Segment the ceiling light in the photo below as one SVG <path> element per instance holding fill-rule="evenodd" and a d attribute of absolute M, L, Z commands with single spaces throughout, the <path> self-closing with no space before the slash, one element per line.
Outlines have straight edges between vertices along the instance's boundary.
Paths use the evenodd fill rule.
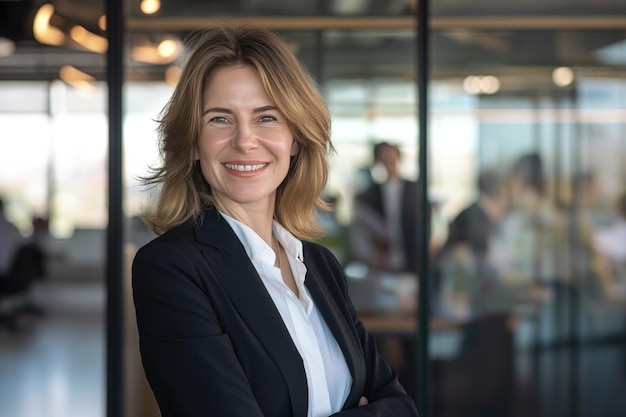
<path fill-rule="evenodd" d="M 483 94 L 495 94 L 500 88 L 500 83 L 499 79 L 494 76 L 485 76 L 481 78 L 482 90 Z"/>
<path fill-rule="evenodd" d="M 140 8 L 143 13 L 149 15 L 153 14 L 159 11 L 161 6 L 161 2 L 158 0 L 142 0 L 141 5 L 140 3 Z"/>
<path fill-rule="evenodd" d="M 481 86 L 480 77 L 476 76 L 469 76 L 464 79 L 463 86 L 465 91 L 470 94 L 479 94 L 481 90 Z"/>
<path fill-rule="evenodd" d="M 33 34 L 36 40 L 41 43 L 56 46 L 61 45 L 65 42 L 66 36 L 61 30 L 50 25 L 50 20 L 54 13 L 54 7 L 48 3 L 41 6 L 38 10 L 34 18 L 33 25 Z"/>
<path fill-rule="evenodd" d="M 75 25 L 70 32 L 70 37 L 76 42 L 87 49 L 94 52 L 101 53 L 105 53 L 108 48 L 108 43 L 107 39 L 101 36 L 95 34 L 87 30 L 83 27 L 79 25 Z"/>
<path fill-rule="evenodd" d="M 158 65 L 162 65 L 171 63 L 179 56 L 182 49 L 180 41 L 169 38 L 160 42 L 159 44 L 149 43 L 138 44 L 132 47 L 131 54 L 134 60 Z"/>
<path fill-rule="evenodd" d="M 498 78 L 494 76 L 476 76 L 472 75 L 465 78 L 463 85 L 464 90 L 469 94 L 475 95 L 478 94 L 494 94 L 499 91 L 500 87 L 500 82 Z"/>
<path fill-rule="evenodd" d="M 175 86 L 180 78 L 181 72 L 182 71 L 180 67 L 174 65 L 167 68 L 165 72 L 165 81 L 170 85 Z"/>
<path fill-rule="evenodd" d="M 78 88 L 93 88 L 92 82 L 96 81 L 94 77 L 74 67 L 69 65 L 65 65 L 60 69 L 59 74 L 59 78 L 63 81 Z"/>
<path fill-rule="evenodd" d="M 98 26 L 102 31 L 106 31 L 106 15 L 102 15 L 98 20 Z"/>
<path fill-rule="evenodd" d="M 574 75 L 573 70 L 569 67 L 560 67 L 553 70 L 552 75 L 553 82 L 560 87 L 565 87 L 571 84 L 574 79 Z"/>
<path fill-rule="evenodd" d="M 170 39 L 166 39 L 159 43 L 157 49 L 160 55 L 164 58 L 169 58 L 173 57 L 175 58 L 178 54 L 179 49 L 178 45 L 174 40 Z"/>

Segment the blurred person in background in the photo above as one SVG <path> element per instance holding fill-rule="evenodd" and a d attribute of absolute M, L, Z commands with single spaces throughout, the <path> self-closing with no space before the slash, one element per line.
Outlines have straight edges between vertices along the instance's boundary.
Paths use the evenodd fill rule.
<path fill-rule="evenodd" d="M 467 245 L 474 255 L 478 257 L 484 257 L 488 249 L 491 235 L 507 209 L 505 192 L 502 180 L 498 174 L 493 171 L 487 170 L 480 173 L 477 180 L 478 198 L 459 213 L 450 224 L 447 238 L 442 252 L 460 244 Z"/>
<path fill-rule="evenodd" d="M 626 210 L 626 205 L 622 209 L 620 198 L 616 201 L 614 213 L 617 217 L 611 220 L 611 216 L 604 213 L 599 217 L 597 205 L 598 186 L 596 178 L 593 172 L 587 171 L 576 173 L 572 179 L 572 193 L 568 216 L 570 221 L 571 259 L 572 271 L 578 281 L 585 286 L 585 294 L 588 300 L 593 300 L 602 304 L 608 299 L 612 300 L 619 296 L 615 282 L 615 274 L 620 268 L 620 239 L 619 235 L 624 234 L 620 222 L 622 210 Z M 607 227 L 606 223 L 613 223 L 615 228 Z M 626 234 L 620 238 L 626 239 Z"/>
<path fill-rule="evenodd" d="M 593 238 L 593 245 L 597 252 L 596 265 L 599 270 L 605 296 L 610 300 L 622 300 L 626 298 L 626 192 L 622 192 L 615 201 L 614 206 L 616 217 L 612 225 L 602 228 L 597 229 L 594 233 Z"/>
<path fill-rule="evenodd" d="M 418 185 L 418 182 L 402 178 L 399 169 L 401 154 L 399 146 L 386 142 L 375 143 L 373 150 L 374 161 L 371 184 L 362 192 L 356 195 L 353 208 L 353 218 L 351 226 L 350 246 L 353 258 L 366 264 L 370 269 L 402 273 L 406 272 L 418 276 L 421 254 L 417 238 L 423 234 L 418 219 L 418 214 L 422 207 Z"/>
<path fill-rule="evenodd" d="M 478 196 L 476 200 L 463 209 L 451 222 L 448 231 L 448 236 L 441 251 L 436 255 L 435 267 L 437 271 L 442 300 L 442 308 L 450 308 L 465 316 L 477 314 L 483 305 L 483 296 L 487 291 L 496 278 L 492 267 L 487 262 L 486 257 L 494 234 L 507 209 L 506 195 L 503 180 L 497 172 L 490 170 L 486 170 L 479 173 L 477 181 Z"/>
<path fill-rule="evenodd" d="M 30 273 L 26 275 L 22 273 L 26 266 L 30 272 L 32 266 L 32 261 L 23 255 L 26 254 L 27 241 L 18 228 L 6 216 L 4 199 L 0 196 L 0 318 L 0 327 L 5 327 L 14 332 L 19 329 L 17 321 L 21 306 L 21 297 L 29 287 L 31 278 Z M 7 297 L 10 302 L 2 303 Z"/>
<path fill-rule="evenodd" d="M 0 196 L 0 279 L 3 279 L 9 272 L 18 249 L 24 245 L 26 241 L 20 231 L 6 216 L 4 199 Z"/>
<path fill-rule="evenodd" d="M 564 214 L 558 211 L 547 195 L 548 187 L 543 161 L 538 153 L 529 153 L 521 156 L 515 161 L 512 168 L 509 186 L 510 198 L 510 209 L 502 219 L 487 255 L 488 262 L 496 267 L 498 275 L 498 282 L 510 295 L 514 304 L 516 299 L 522 302 L 549 299 L 551 291 L 545 289 L 557 283 L 567 282 L 570 278 L 566 266 L 567 240 L 567 229 Z"/>

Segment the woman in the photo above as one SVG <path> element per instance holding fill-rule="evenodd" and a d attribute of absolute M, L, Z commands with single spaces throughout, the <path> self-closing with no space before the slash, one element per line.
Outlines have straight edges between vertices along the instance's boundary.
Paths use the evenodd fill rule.
<path fill-rule="evenodd" d="M 327 179 L 327 154 L 330 149 L 330 118 L 324 102 L 284 40 L 271 31 L 242 27 L 212 30 L 197 38 L 177 86 L 159 121 L 163 163 L 146 182 L 161 186 L 156 208 L 144 218 L 159 237 L 138 251 L 133 264 L 133 288 L 144 369 L 164 417 L 213 416 L 299 416 L 319 417 L 331 415 L 417 416 L 416 408 L 399 383 L 395 373 L 378 354 L 373 342 L 357 318 L 348 297 L 341 266 L 327 249 L 307 241 L 321 233 L 315 222 L 315 209 L 326 207 L 320 197 Z"/>

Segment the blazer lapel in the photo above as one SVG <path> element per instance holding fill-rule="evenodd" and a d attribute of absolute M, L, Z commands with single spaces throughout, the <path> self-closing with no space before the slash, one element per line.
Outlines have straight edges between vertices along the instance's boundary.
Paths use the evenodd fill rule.
<path fill-rule="evenodd" d="M 355 334 L 349 325 L 345 320 L 345 316 L 340 310 L 339 306 L 333 302 L 334 298 L 328 289 L 323 283 L 320 274 L 315 265 L 311 265 L 307 264 L 307 275 L 305 283 L 313 299 L 321 314 L 339 345 L 343 353 L 352 376 L 353 382 L 351 390 L 349 395 L 345 402 L 346 405 L 357 404 L 363 390 L 366 378 L 365 371 L 365 366 L 362 359 L 363 355 L 360 345 Z"/>
<path fill-rule="evenodd" d="M 201 223 L 196 229 L 196 237 L 201 242 L 218 250 L 204 250 L 203 253 L 217 278 L 227 293 L 231 301 L 249 328 L 264 346 L 281 371 L 289 388 L 293 412 L 293 416 L 306 415 L 308 406 L 306 376 L 302 360 L 279 313 L 253 265 L 249 260 L 243 246 L 226 221 L 221 217 L 216 209 L 210 209 Z"/>

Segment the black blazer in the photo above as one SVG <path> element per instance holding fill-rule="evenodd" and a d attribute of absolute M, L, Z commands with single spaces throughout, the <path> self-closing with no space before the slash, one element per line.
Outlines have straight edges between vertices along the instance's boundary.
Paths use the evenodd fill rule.
<path fill-rule="evenodd" d="M 229 417 L 307 417 L 307 383 L 302 360 L 273 302 L 235 233 L 215 209 L 209 209 L 199 225 L 184 225 L 171 230 L 140 249 L 133 262 L 133 292 L 140 338 L 140 347 L 144 369 L 164 417 L 220 416 Z M 378 354 L 373 340 L 359 321 L 348 297 L 345 278 L 341 267 L 330 251 L 316 244 L 304 241 L 304 261 L 308 271 L 305 284 L 343 352 L 353 379 L 353 385 L 340 416 L 417 416 L 415 405 L 398 382 L 396 374 Z M 371 403 L 367 406 L 356 407 L 361 396 L 367 397 Z"/>
<path fill-rule="evenodd" d="M 489 217 L 487 213 L 481 206 L 478 201 L 472 203 L 458 214 L 450 224 L 449 229 L 448 237 L 442 249 L 443 253 L 458 244 L 468 244 L 474 254 L 482 258 L 486 255 L 490 238 L 494 227 L 493 221 Z"/>

